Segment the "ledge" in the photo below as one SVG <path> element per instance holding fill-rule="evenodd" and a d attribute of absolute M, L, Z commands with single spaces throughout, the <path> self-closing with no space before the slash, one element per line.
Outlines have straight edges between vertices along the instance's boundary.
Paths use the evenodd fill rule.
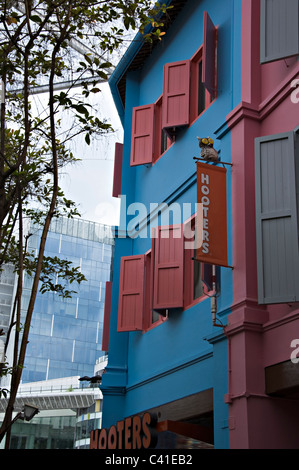
<path fill-rule="evenodd" d="M 131 385 L 128 385 L 126 390 L 129 392 L 130 391 L 154 381 L 158 380 L 168 375 L 173 374 L 181 370 L 194 365 L 199 362 L 209 359 L 213 357 L 213 351 L 209 350 L 204 350 L 201 355 L 188 359 L 184 362 L 180 364 L 173 366 L 166 370 L 159 372 L 152 376 L 139 381 Z"/>
<path fill-rule="evenodd" d="M 290 83 L 299 75 L 299 64 L 273 91 L 267 98 L 260 103 L 253 104 L 243 101 L 240 102 L 227 116 L 226 120 L 229 129 L 231 129 L 243 119 L 245 118 L 260 121 L 264 120 L 288 95 L 291 95 L 294 90 Z"/>

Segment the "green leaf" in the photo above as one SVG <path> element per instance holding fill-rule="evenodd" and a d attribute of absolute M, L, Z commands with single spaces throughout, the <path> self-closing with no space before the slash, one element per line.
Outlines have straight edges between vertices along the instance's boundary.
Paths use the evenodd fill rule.
<path fill-rule="evenodd" d="M 42 22 L 42 19 L 37 15 L 32 15 L 30 18 L 33 22 L 40 23 Z"/>

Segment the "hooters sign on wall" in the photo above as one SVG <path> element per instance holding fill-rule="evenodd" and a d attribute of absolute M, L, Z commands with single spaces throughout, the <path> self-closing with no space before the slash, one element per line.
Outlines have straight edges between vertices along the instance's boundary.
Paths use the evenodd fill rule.
<path fill-rule="evenodd" d="M 201 221 L 198 217 L 198 223 L 197 230 L 202 232 L 202 243 L 200 247 L 196 249 L 196 259 L 203 262 L 221 266 L 228 266 L 227 253 L 227 219 L 226 196 L 226 169 L 221 167 L 198 162 L 197 165 L 197 202 L 202 204 L 203 212 L 203 217 Z"/>

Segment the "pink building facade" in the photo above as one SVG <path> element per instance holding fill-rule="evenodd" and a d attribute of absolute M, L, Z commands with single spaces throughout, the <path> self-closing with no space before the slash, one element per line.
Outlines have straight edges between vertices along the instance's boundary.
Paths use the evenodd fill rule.
<path fill-rule="evenodd" d="M 298 34 L 298 1 L 258 0 L 242 0 L 241 80 L 241 103 L 226 117 L 231 136 L 233 239 L 233 306 L 225 329 L 228 340 L 228 392 L 224 399 L 229 407 L 229 448 L 299 448 L 299 363 L 295 352 L 299 342 L 299 319 L 298 223 L 299 183 L 298 175 L 299 155 L 299 87 Z M 282 44 L 287 33 L 291 42 Z M 282 7 L 284 12 L 277 11 Z"/>
<path fill-rule="evenodd" d="M 146 412 L 155 413 L 160 421 L 171 421 L 173 433 L 193 439 L 195 425 L 197 446 L 208 445 L 216 449 L 270 449 L 299 448 L 299 236 L 299 0 L 166 0 L 170 6 L 167 32 L 155 47 L 147 47 L 138 34 L 110 79 L 110 86 L 124 129 L 124 142 L 116 147 L 114 197 L 122 196 L 121 213 L 126 222 L 117 229 L 114 257 L 113 282 L 107 288 L 110 303 L 105 310 L 103 346 L 109 357 L 101 388 L 103 395 L 103 429 L 111 430 L 118 422 Z M 150 203 L 181 206 L 201 202 L 194 156 L 199 155 L 198 136 L 211 136 L 220 155 L 218 163 L 200 162 L 208 172 L 226 165 L 225 192 L 218 183 L 210 186 L 211 209 L 223 202 L 228 212 L 215 210 L 214 226 L 211 215 L 205 228 L 217 227 L 209 242 L 218 248 L 224 240 L 223 257 L 197 258 L 203 265 L 193 264 L 194 253 L 184 249 L 179 237 L 162 237 L 163 230 L 178 228 L 174 221 L 163 223 L 150 207 Z M 139 222 L 137 234 L 127 230 L 133 214 L 129 209 L 136 202 L 147 208 Z M 212 284 L 206 279 L 212 264 L 218 265 Z M 175 222 L 184 225 L 193 213 Z M 169 448 L 184 444 L 174 439 Z M 159 275 L 166 268 L 171 275 Z M 153 227 L 157 236 L 148 236 Z M 172 70 L 176 79 L 168 80 Z M 210 297 L 218 297 L 212 305 Z"/>

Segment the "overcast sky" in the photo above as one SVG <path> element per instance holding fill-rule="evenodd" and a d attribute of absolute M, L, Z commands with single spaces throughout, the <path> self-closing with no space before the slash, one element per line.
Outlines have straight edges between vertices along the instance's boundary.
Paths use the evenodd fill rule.
<path fill-rule="evenodd" d="M 102 92 L 92 95 L 92 103 L 97 109 L 95 114 L 101 119 L 106 118 L 111 124 L 115 132 L 101 136 L 95 140 L 91 140 L 91 145 L 86 145 L 84 138 L 84 134 L 76 138 L 71 140 L 71 149 L 75 157 L 82 160 L 66 168 L 60 178 L 60 186 L 63 190 L 67 198 L 74 201 L 80 213 L 82 218 L 88 220 L 109 225 L 118 225 L 119 221 L 119 213 L 120 199 L 112 197 L 112 191 L 115 142 L 123 143 L 123 131 L 110 91 L 108 83 L 103 83 L 98 85 Z M 47 99 L 47 94 L 38 94 L 31 96 L 40 116 L 46 107 Z M 65 112 L 63 114 L 63 126 L 67 129 L 71 126 L 71 122 L 68 118 Z M 81 91 L 76 88 L 75 93 Z"/>
<path fill-rule="evenodd" d="M 115 130 L 115 132 L 108 135 L 105 135 L 96 140 L 92 140 L 90 146 L 85 143 L 83 135 L 80 139 L 73 143 L 75 154 L 82 160 L 71 167 L 61 180 L 61 185 L 68 197 L 77 203 L 78 208 L 82 218 L 93 221 L 110 225 L 118 225 L 119 219 L 119 199 L 112 197 L 112 191 L 115 142 L 123 142 L 123 130 L 117 113 L 113 101 L 108 84 L 105 84 L 100 84 L 101 93 L 97 93 L 94 97 L 95 102 L 99 105 L 99 111 L 102 117 L 107 118 Z"/>

